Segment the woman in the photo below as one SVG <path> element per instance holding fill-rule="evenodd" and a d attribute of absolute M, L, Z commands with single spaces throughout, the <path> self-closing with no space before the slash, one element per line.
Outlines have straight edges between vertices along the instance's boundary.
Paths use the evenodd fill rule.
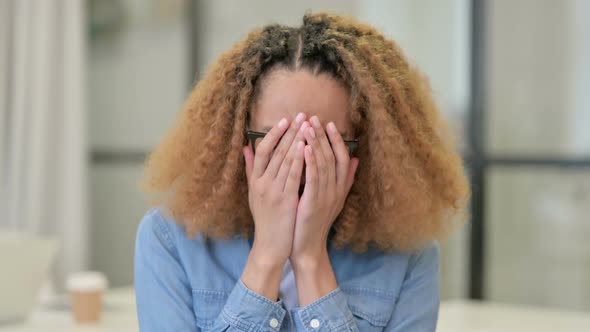
<path fill-rule="evenodd" d="M 425 78 L 407 62 L 398 46 L 370 27 L 347 18 L 323 13 L 305 15 L 299 29 L 274 24 L 255 31 L 220 57 L 206 77 L 194 87 L 173 129 L 147 160 L 146 187 L 159 207 L 150 210 L 141 221 L 137 235 L 135 262 L 135 280 L 139 325 L 145 331 L 435 331 L 439 302 L 439 251 L 436 240 L 448 233 L 464 219 L 464 209 L 469 193 L 462 163 L 446 133 Z"/>

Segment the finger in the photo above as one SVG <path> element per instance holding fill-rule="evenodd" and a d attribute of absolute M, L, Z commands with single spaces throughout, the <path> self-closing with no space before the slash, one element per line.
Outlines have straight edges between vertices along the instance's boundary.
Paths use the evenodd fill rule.
<path fill-rule="evenodd" d="M 304 131 L 309 125 L 306 121 L 301 126 L 301 130 L 298 131 L 296 136 L 292 143 L 287 155 L 284 159 L 276 176 L 276 181 L 283 184 L 283 188 L 291 169 L 295 154 L 297 153 L 297 146 L 298 142 L 304 143 L 304 138 L 302 130 Z M 271 159 L 271 163 L 273 162 Z"/>
<path fill-rule="evenodd" d="M 329 122 L 327 126 L 327 130 L 329 139 L 336 159 L 336 183 L 340 186 L 345 186 L 347 183 L 347 175 L 349 171 L 349 167 L 350 159 L 348 149 L 347 149 L 343 139 L 333 122 Z"/>
<path fill-rule="evenodd" d="M 287 178 L 285 182 L 284 192 L 288 192 L 297 193 L 301 182 L 301 176 L 303 169 L 304 152 L 303 152 L 305 144 L 302 140 L 297 140 L 294 145 L 293 154 L 293 161 L 288 174 Z"/>
<path fill-rule="evenodd" d="M 355 157 L 356 158 L 352 158 L 349 167 L 349 169 L 346 182 L 346 186 L 347 194 L 354 182 L 356 172 L 358 169 L 359 159 Z"/>
<path fill-rule="evenodd" d="M 305 147 L 305 154 L 304 152 L 305 160 L 305 165 L 306 169 L 305 178 L 306 176 L 304 194 L 306 192 L 313 197 L 317 197 L 319 183 L 318 182 L 318 176 L 317 161 L 315 157 L 314 149 L 310 144 Z"/>
<path fill-rule="evenodd" d="M 275 178 L 280 169 L 284 159 L 296 137 L 304 119 L 305 119 L 305 113 L 299 113 L 291 124 L 291 125 L 287 132 L 284 134 L 273 153 L 271 159 L 265 172 L 266 175 L 272 178 Z"/>
<path fill-rule="evenodd" d="M 327 177 L 326 186 L 332 187 L 335 182 L 335 159 L 334 154 L 331 147 L 326 134 L 317 116 L 314 116 L 310 119 L 312 124 L 314 131 L 316 135 L 316 139 L 319 143 L 319 148 L 314 148 L 314 154 L 318 162 L 318 170 L 320 178 L 323 176 Z M 324 165 L 322 165 L 318 154 L 323 154 Z"/>
<path fill-rule="evenodd" d="M 288 126 L 288 120 L 284 118 L 280 122 L 274 126 L 265 136 L 257 147 L 257 151 L 254 158 L 254 164 L 253 171 L 252 175 L 258 178 L 262 176 L 267 166 L 270 159 L 270 155 L 277 143 L 284 133 Z"/>
<path fill-rule="evenodd" d="M 250 145 L 247 145 L 243 147 L 243 151 L 245 162 L 245 167 L 247 179 L 248 183 L 250 183 L 250 179 L 252 172 L 254 156 Z"/>
<path fill-rule="evenodd" d="M 317 131 L 313 128 L 308 129 L 306 137 L 307 142 L 313 147 L 313 152 L 317 167 L 318 181 L 318 189 L 320 192 L 326 189 L 330 183 L 329 178 L 330 177 L 329 170 L 329 166 L 323 153 L 320 141 L 317 136 Z"/>

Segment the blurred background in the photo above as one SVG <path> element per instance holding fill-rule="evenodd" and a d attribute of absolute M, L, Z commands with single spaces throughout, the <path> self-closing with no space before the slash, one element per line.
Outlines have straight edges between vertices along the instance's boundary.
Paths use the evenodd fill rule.
<path fill-rule="evenodd" d="M 112 287 L 132 286 L 135 231 L 147 205 L 137 186 L 145 156 L 164 135 L 194 83 L 221 52 L 240 40 L 249 30 L 271 22 L 298 26 L 305 11 L 324 9 L 353 16 L 376 27 L 400 44 L 409 59 L 428 74 L 440 108 L 456 131 L 469 173 L 473 192 L 470 224 L 442 245 L 442 300 L 472 299 L 538 307 L 582 311 L 590 310 L 590 57 L 590 0 L 385 0 L 265 1 L 107 0 L 0 0 L 0 226 L 36 234 L 57 236 L 59 244 L 50 274 L 52 287 L 59 293 L 69 272 L 87 269 L 105 272 Z"/>

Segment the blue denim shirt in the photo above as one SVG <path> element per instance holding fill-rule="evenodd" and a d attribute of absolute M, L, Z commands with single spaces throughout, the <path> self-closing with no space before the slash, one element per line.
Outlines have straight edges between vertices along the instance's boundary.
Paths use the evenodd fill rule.
<path fill-rule="evenodd" d="M 238 236 L 225 240 L 206 240 L 200 235 L 191 240 L 185 234 L 183 228 L 164 216 L 159 209 L 155 208 L 146 213 L 138 227 L 135 251 L 135 285 L 139 326 L 142 331 L 289 331 L 292 319 L 296 331 L 392 331 L 403 332 L 435 331 L 439 305 L 439 249 L 436 243 L 415 254 L 399 253 L 385 253 L 373 248 L 362 254 L 354 253 L 346 247 L 339 250 L 328 244 L 329 256 L 338 284 L 336 289 L 306 306 L 294 308 L 287 312 L 282 299 L 272 301 L 247 288 L 240 278 L 254 240 Z"/>

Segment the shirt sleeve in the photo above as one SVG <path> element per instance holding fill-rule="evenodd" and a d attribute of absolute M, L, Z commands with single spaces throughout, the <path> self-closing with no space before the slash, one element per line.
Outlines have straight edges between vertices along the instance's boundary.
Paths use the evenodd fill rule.
<path fill-rule="evenodd" d="M 411 256 L 400 294 L 393 314 L 384 331 L 393 332 L 435 332 L 440 299 L 439 290 L 439 247 L 435 242 L 433 245 L 417 254 Z M 308 305 L 304 307 L 295 308 L 291 311 L 297 331 L 360 331 L 347 302 L 346 297 L 339 286 L 337 289 Z"/>
<path fill-rule="evenodd" d="M 237 330 L 242 331 L 279 331 L 287 311 L 282 306 L 282 298 L 277 301 L 272 301 L 265 297 L 251 290 L 239 279 L 229 296 L 222 312 L 224 320 Z"/>
<path fill-rule="evenodd" d="M 440 300 L 440 252 L 438 244 L 435 241 L 431 246 L 425 249 L 421 252 L 411 257 L 408 268 L 393 315 L 384 331 L 397 332 L 432 332 L 436 330 Z"/>
<path fill-rule="evenodd" d="M 307 306 L 294 308 L 291 311 L 295 326 L 296 331 L 359 331 L 355 323 L 347 302 L 345 295 L 338 286 L 336 289 L 320 298 Z"/>
<path fill-rule="evenodd" d="M 136 239 L 134 270 L 138 322 L 141 331 L 200 331 L 193 309 L 192 288 L 179 257 L 171 230 L 157 210 L 155 209 L 147 213 L 142 220 L 138 228 Z M 238 280 L 227 299 L 223 309 L 212 325 L 207 327 L 212 331 L 279 331 L 286 313 L 281 300 L 274 302 L 248 289 L 242 281 Z"/>
<path fill-rule="evenodd" d="M 137 312 L 139 326 L 141 331 L 198 331 L 193 310 L 191 289 L 185 271 L 180 263 L 178 254 L 173 244 L 170 232 L 156 209 L 149 211 L 142 220 L 137 231 L 135 247 L 134 272 Z"/>

